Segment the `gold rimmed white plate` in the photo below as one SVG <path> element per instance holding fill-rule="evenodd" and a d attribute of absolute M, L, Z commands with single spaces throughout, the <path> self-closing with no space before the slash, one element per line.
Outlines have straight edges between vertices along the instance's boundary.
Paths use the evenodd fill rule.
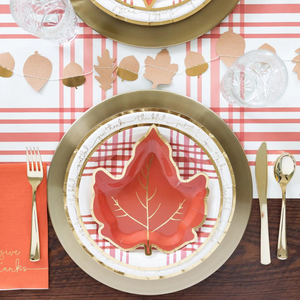
<path fill-rule="evenodd" d="M 89 0 L 99 8 L 110 15 L 116 18 L 133 24 L 149 26 L 158 26 L 181 21 L 197 12 L 207 5 L 212 0 L 185 0 L 181 1 L 167 0 L 152 0 L 150 5 L 144 0 L 136 0 L 129 3 L 125 0 Z"/>
<path fill-rule="evenodd" d="M 201 125 L 190 121 L 188 117 L 169 110 L 150 108 L 143 108 L 123 112 L 101 122 L 86 135 L 75 150 L 68 165 L 65 178 L 64 201 L 66 214 L 75 237 L 88 254 L 105 267 L 126 276 L 138 279 L 159 280 L 163 278 L 175 276 L 193 268 L 208 258 L 215 250 L 221 242 L 228 230 L 234 212 L 236 199 L 235 179 L 229 159 L 219 143 L 208 130 Z M 207 218 L 202 227 L 197 229 L 197 237 L 194 243 L 181 247 L 172 255 L 153 250 L 154 255 L 147 258 L 141 250 L 126 252 L 122 251 L 100 237 L 97 231 L 99 227 L 91 215 L 93 176 L 93 171 L 99 167 L 104 167 L 115 176 L 119 175 L 123 165 L 128 161 L 133 142 L 137 142 L 141 137 L 145 135 L 152 124 L 156 125 L 164 138 L 173 145 L 173 158 L 184 179 L 188 179 L 197 173 L 205 171 L 209 177 L 209 194 L 207 200 Z M 181 161 L 190 161 L 185 164 Z"/>
<path fill-rule="evenodd" d="M 77 15 L 89 26 L 104 36 L 116 41 L 126 44 L 136 46 L 152 48 L 159 47 L 166 47 L 175 45 L 192 40 L 206 33 L 219 24 L 234 8 L 239 0 L 213 0 L 200 10 L 187 18 L 181 21 L 174 23 L 157 26 L 144 26 L 123 21 L 112 16 L 97 7 L 89 0 L 70 0 Z"/>
<path fill-rule="evenodd" d="M 92 108 L 76 121 L 63 138 L 54 156 L 49 175 L 48 190 L 49 212 L 56 232 L 61 242 L 68 253 L 77 264 L 91 276 L 105 284 L 123 291 L 139 294 L 160 294 L 172 292 L 186 288 L 206 278 L 218 269 L 230 256 L 238 244 L 243 234 L 247 224 L 251 208 L 252 194 L 252 183 L 248 163 L 244 153 L 237 139 L 228 126 L 214 113 L 202 105 L 186 97 L 166 92 L 152 91 L 140 91 L 116 96 Z M 206 127 L 216 138 L 223 148 L 231 163 L 236 180 L 236 205 L 234 214 L 228 231 L 218 248 L 202 263 L 189 271 L 173 277 L 159 280 L 145 281 L 126 277 L 111 271 L 99 264 L 83 249 L 74 236 L 71 230 L 65 213 L 63 201 L 63 193 L 65 182 L 64 178 L 68 163 L 78 145 L 90 130 L 98 124 L 112 116 L 122 112 L 147 107 L 155 107 L 159 109 L 175 111 L 182 114 Z"/>

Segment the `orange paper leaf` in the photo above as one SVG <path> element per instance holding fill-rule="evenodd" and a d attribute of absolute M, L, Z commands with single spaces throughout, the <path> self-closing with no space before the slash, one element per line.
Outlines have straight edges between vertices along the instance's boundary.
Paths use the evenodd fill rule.
<path fill-rule="evenodd" d="M 145 72 L 144 77 L 149 80 L 153 82 L 152 88 L 156 88 L 158 84 L 170 84 L 172 81 L 173 76 L 177 73 L 178 69 L 178 64 L 171 64 L 171 58 L 167 49 L 163 49 L 162 51 L 157 54 L 155 59 L 149 56 L 145 59 Z"/>
<path fill-rule="evenodd" d="M 258 48 L 261 49 L 262 49 L 270 51 L 276 54 L 276 50 L 270 45 L 266 43 L 264 44 Z"/>
<path fill-rule="evenodd" d="M 95 78 L 100 84 L 100 88 L 101 88 L 106 91 L 112 87 L 112 83 L 116 80 L 117 76 L 113 73 L 117 68 L 118 67 L 114 65 L 115 59 L 116 58 L 110 58 L 110 56 L 109 52 L 106 48 L 105 50 L 102 57 L 97 56 L 98 62 L 98 66 L 94 65 L 94 67 L 99 76 L 95 76 Z"/>
<path fill-rule="evenodd" d="M 78 86 L 80 86 L 85 83 L 86 79 L 84 75 L 83 76 L 84 73 L 82 67 L 78 64 L 74 62 L 71 62 L 65 67 L 63 71 L 63 75 L 64 79 L 62 81 L 64 85 L 70 87 L 74 87 L 77 89 Z"/>
<path fill-rule="evenodd" d="M 190 51 L 187 55 L 185 59 L 186 73 L 189 76 L 198 76 L 198 77 L 205 72 L 208 68 L 208 64 L 206 63 L 204 58 L 200 53 L 196 52 Z"/>
<path fill-rule="evenodd" d="M 35 50 L 35 54 L 29 57 L 26 61 L 23 68 L 23 72 L 26 80 L 35 91 L 39 92 L 48 81 L 51 76 L 52 70 L 52 65 L 51 61 L 47 58 L 40 55 Z"/>
<path fill-rule="evenodd" d="M 15 64 L 15 63 L 14 59 L 10 53 L 7 52 L 5 53 L 0 54 L 0 77 L 4 77 L 7 78 L 12 77 Z"/>
<path fill-rule="evenodd" d="M 240 35 L 235 33 L 231 30 L 229 30 L 221 35 L 217 42 L 216 46 L 216 50 L 217 54 L 225 65 L 230 68 L 237 59 L 239 57 L 243 55 L 245 50 L 245 42 L 244 38 Z M 226 56 L 234 56 L 232 57 L 224 57 Z"/>
<path fill-rule="evenodd" d="M 297 73 L 297 77 L 300 82 L 300 54 L 297 55 L 297 56 L 293 58 L 292 62 L 296 63 L 295 68 L 294 66 L 293 72 L 296 72 Z M 300 49 L 299 47 L 296 51 L 296 53 L 300 53 Z"/>
<path fill-rule="evenodd" d="M 138 78 L 138 74 L 140 66 L 138 61 L 137 60 L 134 56 L 129 56 L 122 59 L 116 72 L 119 77 L 122 78 L 122 82 L 124 80 L 130 81 L 134 81 Z"/>
<path fill-rule="evenodd" d="M 187 180 L 181 180 L 178 168 L 173 160 L 171 147 L 158 131 L 154 124 L 142 139 L 135 144 L 132 157 L 125 167 L 121 177 L 115 177 L 102 168 L 97 169 L 94 174 L 94 190 L 95 194 L 92 205 L 92 215 L 99 224 L 99 235 L 121 249 L 127 251 L 133 250 L 140 246 L 144 247 L 146 255 L 152 255 L 152 247 L 164 252 L 173 252 L 196 239 L 195 229 L 202 225 L 206 217 L 206 198 L 208 194 L 208 178 L 206 174 L 200 172 Z"/>

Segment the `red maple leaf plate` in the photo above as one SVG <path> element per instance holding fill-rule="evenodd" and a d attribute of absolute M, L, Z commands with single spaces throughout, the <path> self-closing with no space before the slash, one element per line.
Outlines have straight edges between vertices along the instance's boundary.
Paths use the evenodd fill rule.
<path fill-rule="evenodd" d="M 130 251 L 140 246 L 144 246 L 146 255 L 152 255 L 152 247 L 166 253 L 171 253 L 196 240 L 197 236 L 195 230 L 203 224 L 207 216 L 208 176 L 204 173 L 198 173 L 186 181 L 181 179 L 178 168 L 173 160 L 171 147 L 159 132 L 156 126 L 152 125 L 145 136 L 134 145 L 132 156 L 126 165 L 120 177 L 115 177 L 103 168 L 98 168 L 94 173 L 94 197 L 92 203 L 92 216 L 99 225 L 99 235 L 121 250 Z"/>

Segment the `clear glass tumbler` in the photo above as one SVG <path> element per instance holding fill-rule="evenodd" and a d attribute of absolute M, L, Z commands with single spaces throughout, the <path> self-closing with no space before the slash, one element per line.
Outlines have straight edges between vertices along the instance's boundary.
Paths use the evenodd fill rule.
<path fill-rule="evenodd" d="M 69 0 L 10 0 L 10 7 L 11 13 L 17 24 L 25 30 L 38 37 L 52 42 L 58 44 L 63 44 L 71 41 L 76 37 L 78 29 L 78 22 L 77 17 Z"/>
<path fill-rule="evenodd" d="M 242 56 L 231 66 L 222 79 L 220 89 L 223 96 L 230 104 L 248 107 L 262 107 L 271 105 L 283 95 L 286 89 L 288 81 L 288 75 L 286 67 L 283 61 L 273 52 L 266 50 L 259 49 L 259 50 L 250 51 Z"/>

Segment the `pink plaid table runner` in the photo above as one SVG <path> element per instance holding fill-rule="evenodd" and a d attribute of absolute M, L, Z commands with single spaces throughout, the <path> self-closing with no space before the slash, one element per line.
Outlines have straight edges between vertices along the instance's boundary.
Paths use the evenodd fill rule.
<path fill-rule="evenodd" d="M 289 76 L 289 83 L 286 93 L 275 106 L 261 109 L 252 109 L 229 106 L 219 92 L 220 81 L 227 69 L 221 61 L 217 60 L 210 63 L 208 71 L 198 79 L 186 76 L 184 72 L 184 58 L 189 51 L 199 51 L 207 61 L 216 57 L 215 46 L 220 34 L 231 28 L 235 32 L 240 34 L 246 39 L 246 52 L 257 48 L 267 42 L 276 49 L 278 55 L 283 59 L 292 60 L 300 44 L 300 0 L 241 0 L 233 12 L 217 27 L 202 37 L 181 45 L 168 48 L 172 62 L 179 64 L 179 73 L 175 76 L 171 85 L 159 86 L 160 90 L 165 90 L 185 95 L 211 108 L 233 129 L 245 150 L 253 175 L 256 152 L 263 140 L 268 143 L 269 175 L 268 197 L 278 198 L 281 196 L 280 188 L 273 178 L 273 163 L 278 155 L 285 151 L 292 153 L 300 165 L 300 82 L 292 71 L 294 64 L 286 61 Z M 98 83 L 94 78 L 94 74 L 88 75 L 86 83 L 77 90 L 66 87 L 59 81 L 51 81 L 38 93 L 33 90 L 22 77 L 15 74 L 11 79 L 0 78 L 0 162 L 16 162 L 25 161 L 25 147 L 32 145 L 39 146 L 44 161 L 50 164 L 54 152 L 61 138 L 75 120 L 90 107 L 114 95 L 139 89 L 150 89 L 151 83 L 142 76 L 143 71 L 136 82 L 122 82 L 120 78 L 115 81 L 112 89 L 106 93 L 101 90 Z M 82 66 L 85 72 L 89 72 L 97 62 L 97 57 L 107 48 L 115 58 L 117 64 L 123 57 L 134 55 L 142 66 L 147 55 L 155 56 L 161 49 L 144 49 L 124 45 L 110 40 L 100 35 L 81 22 L 79 35 L 71 45 L 59 47 L 33 37 L 15 24 L 9 10 L 9 0 L 0 0 L 0 53 L 10 52 L 16 60 L 15 73 L 21 73 L 26 59 L 36 51 L 50 59 L 53 65 L 52 78 L 62 77 L 63 67 L 73 60 Z M 300 172 L 296 172 L 288 191 L 288 197 L 299 198 L 299 190 L 296 183 L 300 181 Z M 256 188 L 253 195 L 257 197 Z"/>

